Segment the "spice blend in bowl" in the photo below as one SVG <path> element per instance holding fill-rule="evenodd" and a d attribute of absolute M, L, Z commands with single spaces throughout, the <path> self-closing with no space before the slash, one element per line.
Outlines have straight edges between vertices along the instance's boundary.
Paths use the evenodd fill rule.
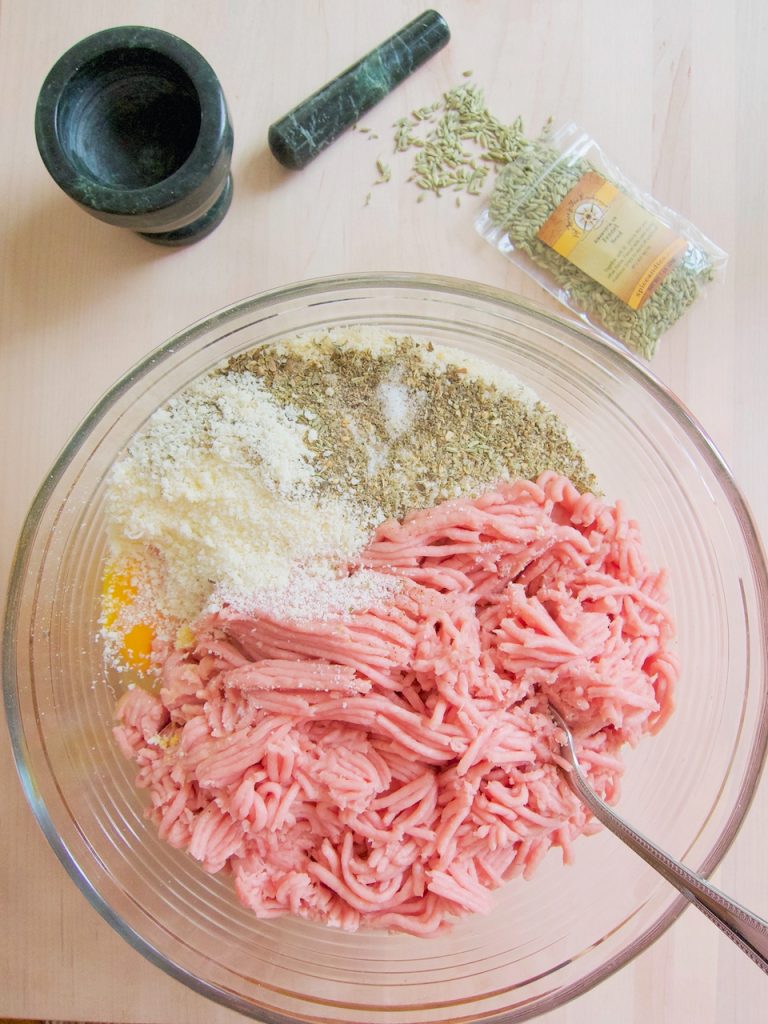
<path fill-rule="evenodd" d="M 308 573 L 317 581 L 357 556 L 375 527 L 385 520 L 459 496 L 476 496 L 499 480 L 534 479 L 546 469 L 566 475 L 583 490 L 594 488 L 595 480 L 561 421 L 511 374 L 410 337 L 354 327 L 279 342 L 238 355 L 159 410 L 112 470 L 108 497 L 111 556 L 106 590 L 108 636 L 114 640 L 116 614 L 123 629 L 153 601 L 163 622 L 188 621 L 203 611 L 212 592 L 225 602 L 253 603 L 256 593 L 296 591 L 299 577 Z M 129 577 L 136 595 L 132 605 L 115 609 L 110 580 Z"/>

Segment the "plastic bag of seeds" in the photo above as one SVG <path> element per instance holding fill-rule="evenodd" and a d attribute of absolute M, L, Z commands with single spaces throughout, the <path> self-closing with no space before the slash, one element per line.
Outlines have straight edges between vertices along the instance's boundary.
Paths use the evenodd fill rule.
<path fill-rule="evenodd" d="M 549 125 L 534 141 L 521 134 L 516 152 L 499 174 L 487 205 L 475 221 L 479 233 L 591 326 L 618 339 L 646 358 L 652 358 L 661 335 L 671 327 L 724 268 L 728 256 L 685 219 L 640 190 L 609 162 L 595 140 L 576 125 L 569 124 L 554 132 Z"/>

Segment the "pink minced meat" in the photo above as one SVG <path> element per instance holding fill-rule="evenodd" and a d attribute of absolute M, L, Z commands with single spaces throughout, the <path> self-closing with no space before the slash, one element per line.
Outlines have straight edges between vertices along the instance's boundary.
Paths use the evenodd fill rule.
<path fill-rule="evenodd" d="M 442 932 L 456 915 L 489 910 L 491 891 L 516 875 L 529 876 L 550 847 L 559 847 L 568 862 L 574 838 L 595 830 L 595 823 L 563 779 L 549 703 L 556 704 L 571 725 L 592 786 L 606 801 L 616 800 L 621 769 L 620 748 L 659 728 L 670 712 L 677 667 L 669 646 L 673 630 L 665 603 L 664 573 L 648 568 L 634 521 L 551 472 L 536 481 L 506 484 L 474 501 L 458 499 L 380 526 L 361 563 L 399 578 L 403 586 L 383 605 L 329 620 L 291 623 L 225 610 L 196 624 L 194 649 L 161 657 L 159 696 L 138 688 L 125 693 L 117 705 L 119 746 L 139 765 L 137 784 L 151 793 L 150 816 L 170 845 L 188 850 L 208 872 L 230 871 L 240 900 L 262 918 L 290 913 L 350 930 L 363 926 L 429 936 Z"/>

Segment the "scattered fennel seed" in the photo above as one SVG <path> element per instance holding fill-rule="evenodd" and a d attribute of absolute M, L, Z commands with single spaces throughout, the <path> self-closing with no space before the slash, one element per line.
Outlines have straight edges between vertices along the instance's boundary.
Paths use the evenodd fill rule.
<path fill-rule="evenodd" d="M 439 102 L 413 110 L 411 118 L 403 117 L 394 123 L 394 152 L 416 149 L 412 167 L 414 182 L 422 191 L 431 191 L 438 197 L 442 190 L 448 188 L 475 196 L 479 195 L 491 167 L 500 168 L 517 154 L 523 127 L 519 119 L 507 126 L 489 113 L 481 90 L 474 84 L 468 83 L 447 91 Z"/>
<path fill-rule="evenodd" d="M 379 177 L 373 184 L 379 184 L 388 182 L 391 178 L 391 167 L 380 160 L 376 160 L 376 166 L 379 176 Z"/>

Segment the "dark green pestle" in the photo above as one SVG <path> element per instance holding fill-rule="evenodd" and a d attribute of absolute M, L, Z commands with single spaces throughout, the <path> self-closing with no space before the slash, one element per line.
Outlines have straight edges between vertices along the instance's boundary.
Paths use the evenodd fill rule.
<path fill-rule="evenodd" d="M 62 56 L 48 74 L 37 100 L 35 127 L 38 148 L 48 170 L 60 188 L 92 216 L 111 224 L 132 229 L 156 244 L 183 246 L 207 236 L 221 221 L 229 208 L 232 193 L 231 164 L 233 133 L 223 92 L 213 69 L 195 49 L 176 36 L 154 28 L 127 26 L 108 29 L 83 39 Z"/>
<path fill-rule="evenodd" d="M 268 140 L 271 152 L 282 165 L 291 169 L 301 169 L 430 57 L 444 47 L 450 39 L 450 31 L 443 17 L 435 10 L 427 10 L 371 52 L 270 126 Z"/>

